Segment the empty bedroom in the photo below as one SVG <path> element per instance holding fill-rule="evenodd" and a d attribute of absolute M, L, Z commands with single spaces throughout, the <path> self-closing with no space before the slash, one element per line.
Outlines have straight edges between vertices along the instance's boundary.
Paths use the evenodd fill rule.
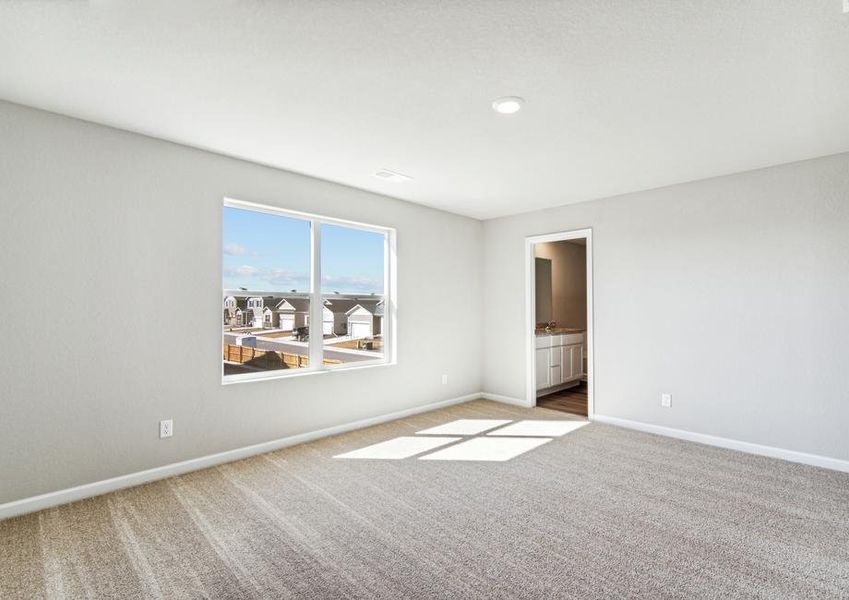
<path fill-rule="evenodd" d="M 847 0 L 581 2 L 570 0 L 518 1 L 5 0 L 0 5 L 0 295 L 6 340 L 0 365 L 0 599 L 549 598 L 849 598 L 849 11 Z"/>

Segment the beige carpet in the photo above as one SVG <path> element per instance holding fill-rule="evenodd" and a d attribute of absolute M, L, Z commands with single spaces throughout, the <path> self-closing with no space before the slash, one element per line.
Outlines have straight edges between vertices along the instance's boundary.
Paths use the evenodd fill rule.
<path fill-rule="evenodd" d="M 849 475 L 684 442 L 592 423 L 503 462 L 405 459 L 345 459 L 332 457 L 401 436 L 421 437 L 415 432 L 459 419 L 571 419 L 562 413 L 478 401 L 17 518 L 0 523 L 0 596 L 4 598 L 526 598 L 849 598 Z M 461 435 L 447 449 L 472 439 Z"/>

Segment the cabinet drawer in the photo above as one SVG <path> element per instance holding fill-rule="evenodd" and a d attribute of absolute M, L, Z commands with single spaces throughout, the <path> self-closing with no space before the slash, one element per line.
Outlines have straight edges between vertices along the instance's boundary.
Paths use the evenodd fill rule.
<path fill-rule="evenodd" d="M 581 344 L 584 340 L 584 333 L 579 333 L 577 334 L 568 334 L 563 336 L 562 345 Z"/>
<path fill-rule="evenodd" d="M 546 335 L 538 335 L 535 339 L 535 348 L 546 348 L 551 347 L 552 336 Z"/>

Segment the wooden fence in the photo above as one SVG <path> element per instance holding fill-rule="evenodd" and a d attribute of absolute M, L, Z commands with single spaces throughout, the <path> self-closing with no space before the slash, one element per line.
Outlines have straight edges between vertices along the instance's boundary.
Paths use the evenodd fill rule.
<path fill-rule="evenodd" d="M 264 370 L 294 368 L 303 368 L 308 366 L 309 360 L 308 356 L 267 350 L 263 350 L 251 347 L 231 344 L 223 344 L 223 358 L 225 362 L 238 363 Z M 322 364 L 327 365 L 342 364 L 341 360 L 324 359 Z"/>
<path fill-rule="evenodd" d="M 368 340 L 362 339 L 355 339 L 341 342 L 333 343 L 332 340 L 326 341 L 329 347 L 361 350 L 378 351 L 382 351 L 383 345 L 382 339 L 372 339 Z"/>

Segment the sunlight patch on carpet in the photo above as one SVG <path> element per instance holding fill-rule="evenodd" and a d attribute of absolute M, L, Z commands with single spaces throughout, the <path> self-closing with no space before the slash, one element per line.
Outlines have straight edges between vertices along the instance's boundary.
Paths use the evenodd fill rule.
<path fill-rule="evenodd" d="M 502 438 L 474 438 L 459 444 L 456 444 L 429 454 L 419 457 L 419 460 L 462 461 L 507 461 L 546 443 L 551 441 L 551 438 Z"/>
<path fill-rule="evenodd" d="M 407 458 L 459 440 L 457 437 L 424 437 L 403 436 L 371 445 L 357 450 L 334 456 L 334 458 L 355 459 L 368 459 L 397 460 Z"/>

